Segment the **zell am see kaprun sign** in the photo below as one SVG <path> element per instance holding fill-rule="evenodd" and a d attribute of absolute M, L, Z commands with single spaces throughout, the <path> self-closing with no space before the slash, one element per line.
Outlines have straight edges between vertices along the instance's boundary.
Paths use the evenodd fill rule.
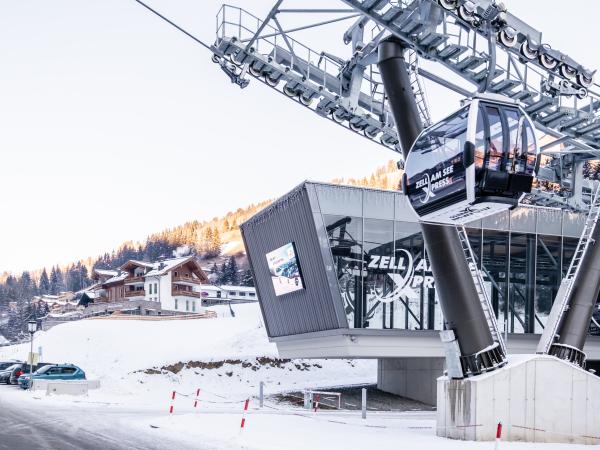
<path fill-rule="evenodd" d="M 431 273 L 431 268 L 425 257 L 415 258 L 410 252 L 404 249 L 396 249 L 396 256 L 369 255 L 368 265 L 366 262 L 367 275 L 385 273 L 391 280 L 394 286 L 391 292 L 384 293 L 384 289 L 378 289 L 376 286 L 373 293 L 376 300 L 385 303 L 390 303 L 399 298 L 417 299 L 419 296 L 418 290 L 422 288 L 434 289 L 434 279 Z"/>

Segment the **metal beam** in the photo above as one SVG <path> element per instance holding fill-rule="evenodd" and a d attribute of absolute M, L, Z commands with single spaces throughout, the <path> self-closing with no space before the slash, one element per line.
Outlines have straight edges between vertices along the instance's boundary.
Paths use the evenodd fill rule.
<path fill-rule="evenodd" d="M 317 27 L 326 25 L 358 17 L 361 14 L 351 14 L 353 15 L 346 16 L 317 23 L 298 27 L 286 30 L 283 30 L 281 26 L 278 26 L 279 32 L 269 34 L 260 36 L 263 39 L 281 35 L 286 39 L 285 35 L 295 32 Z M 245 42 L 249 41 L 253 43 L 258 36 L 256 34 L 253 38 L 249 39 L 242 39 L 241 42 Z M 269 19 L 278 22 L 275 15 Z M 245 48 L 248 49 L 248 47 Z"/>
<path fill-rule="evenodd" d="M 263 21 L 254 35 L 249 41 L 246 47 L 246 51 L 249 51 L 252 45 L 256 40 L 270 21 L 277 13 L 279 7 L 284 0 L 277 0 L 277 1 Z"/>
<path fill-rule="evenodd" d="M 354 13 L 357 11 L 354 9 L 296 9 L 290 8 L 292 9 L 280 9 L 278 13 Z"/>

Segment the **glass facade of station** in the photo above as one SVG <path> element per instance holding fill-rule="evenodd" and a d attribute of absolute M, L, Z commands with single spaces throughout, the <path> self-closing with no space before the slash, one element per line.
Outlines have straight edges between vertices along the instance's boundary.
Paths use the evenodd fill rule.
<path fill-rule="evenodd" d="M 312 212 L 321 216 L 318 223 L 323 223 L 331 251 L 349 328 L 430 330 L 443 328 L 443 320 L 419 225 L 402 195 L 397 193 L 364 189 L 314 185 L 313 202 L 318 201 L 319 209 Z M 468 225 L 467 230 L 502 331 L 507 327 L 510 333 L 541 333 L 545 324 L 563 275 L 567 270 L 585 221 L 585 216 L 556 209 L 529 207 L 522 207 Z"/>

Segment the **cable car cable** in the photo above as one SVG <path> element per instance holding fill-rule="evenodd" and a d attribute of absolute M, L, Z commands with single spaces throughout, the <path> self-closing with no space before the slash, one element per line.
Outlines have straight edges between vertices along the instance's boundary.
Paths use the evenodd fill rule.
<path fill-rule="evenodd" d="M 169 19 L 140 0 L 133 0 L 147 9 L 166 22 L 195 41 L 204 47 L 212 52 L 211 46 L 207 44 Z"/>

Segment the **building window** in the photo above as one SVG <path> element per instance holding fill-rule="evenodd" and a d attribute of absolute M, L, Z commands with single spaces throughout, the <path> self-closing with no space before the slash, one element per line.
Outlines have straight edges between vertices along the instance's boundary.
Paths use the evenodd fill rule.
<path fill-rule="evenodd" d="M 239 292 L 239 294 L 237 294 L 241 297 L 242 297 L 246 296 L 245 292 Z"/>
<path fill-rule="evenodd" d="M 178 299 L 176 299 L 174 300 L 175 304 L 175 310 L 178 310 Z"/>
<path fill-rule="evenodd" d="M 176 270 L 174 273 L 175 278 L 176 277 L 178 277 L 178 273 Z"/>
<path fill-rule="evenodd" d="M 219 298 L 221 298 L 221 291 L 217 291 L 216 293 L 216 297 Z"/>
<path fill-rule="evenodd" d="M 158 283 L 155 283 L 154 286 L 154 294 L 158 294 Z"/>
<path fill-rule="evenodd" d="M 256 294 L 252 292 L 250 292 L 249 295 L 251 297 L 255 297 Z"/>
<path fill-rule="evenodd" d="M 195 312 L 196 310 L 196 302 L 194 301 L 192 301 L 192 311 Z"/>
<path fill-rule="evenodd" d="M 149 286 L 149 295 L 152 295 L 153 293 L 153 286 L 151 283 Z"/>
<path fill-rule="evenodd" d="M 186 300 L 186 311 L 189 311 L 189 302 L 190 301 Z"/>

